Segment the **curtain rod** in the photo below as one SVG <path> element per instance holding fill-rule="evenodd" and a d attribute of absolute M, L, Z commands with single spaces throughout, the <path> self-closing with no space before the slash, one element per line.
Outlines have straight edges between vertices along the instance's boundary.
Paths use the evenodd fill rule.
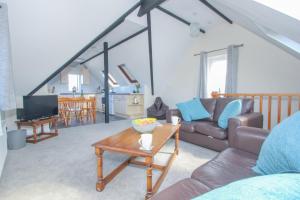
<path fill-rule="evenodd" d="M 206 52 L 207 53 L 211 53 L 219 51 L 229 49 L 227 48 L 220 48 L 222 49 L 218 49 Z M 237 45 L 233 45 L 236 47 L 243 47 L 244 45 L 245 44 L 241 44 Z M 198 56 L 201 54 L 199 53 L 195 54 L 194 55 L 194 56 Z"/>

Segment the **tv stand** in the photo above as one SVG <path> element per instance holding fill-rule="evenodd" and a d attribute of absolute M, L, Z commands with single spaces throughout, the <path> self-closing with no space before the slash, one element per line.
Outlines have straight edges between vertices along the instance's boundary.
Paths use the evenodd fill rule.
<path fill-rule="evenodd" d="M 58 136 L 57 123 L 57 117 L 49 117 L 51 118 L 47 118 L 35 120 L 26 121 L 22 120 L 20 121 L 16 121 L 16 123 L 18 127 L 18 129 L 20 129 L 25 126 L 26 127 L 32 127 L 33 131 L 33 135 L 27 136 L 26 138 L 26 142 L 35 144 L 39 142 L 53 137 Z M 54 131 L 46 132 L 44 132 L 44 125 L 47 124 L 48 124 L 54 127 Z M 37 133 L 37 129 L 40 125 L 41 129 L 41 133 Z"/>

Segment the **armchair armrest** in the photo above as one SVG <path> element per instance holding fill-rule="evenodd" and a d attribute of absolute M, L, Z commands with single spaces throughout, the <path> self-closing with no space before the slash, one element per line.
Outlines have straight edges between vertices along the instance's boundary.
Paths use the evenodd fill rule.
<path fill-rule="evenodd" d="M 236 134 L 232 137 L 229 139 L 229 143 L 230 147 L 236 148 L 244 151 L 258 155 L 260 151 L 262 145 L 269 133 L 269 131 L 264 129 L 251 127 L 245 127 L 241 126 L 236 129 Z"/>
<path fill-rule="evenodd" d="M 258 128 L 262 128 L 263 126 L 263 116 L 261 113 L 255 112 L 251 112 L 253 113 L 249 113 L 232 118 L 229 119 L 228 124 L 228 135 L 229 141 L 236 133 L 236 129 L 240 126 L 254 127 Z"/>
<path fill-rule="evenodd" d="M 171 123 L 171 117 L 173 116 L 177 116 L 181 118 L 182 120 L 182 117 L 180 111 L 177 109 L 169 109 L 166 114 L 166 119 L 167 123 Z"/>

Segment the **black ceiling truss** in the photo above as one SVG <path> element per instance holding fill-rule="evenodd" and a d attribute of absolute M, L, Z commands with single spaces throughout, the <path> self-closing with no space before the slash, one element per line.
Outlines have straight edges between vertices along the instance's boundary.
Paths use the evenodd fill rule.
<path fill-rule="evenodd" d="M 151 16 L 151 12 L 148 12 L 147 14 L 147 18 L 148 34 L 148 40 L 149 56 L 150 72 L 151 88 L 151 92 L 153 96 L 154 94 L 154 85 L 153 68 L 153 62 L 152 45 L 152 35 Z"/>
<path fill-rule="evenodd" d="M 201 2 L 206 6 L 216 13 L 218 15 L 224 19 L 226 21 L 231 24 L 233 24 L 233 21 L 226 16 L 213 6 L 206 0 L 198 0 Z"/>
<path fill-rule="evenodd" d="M 139 18 L 140 17 L 146 14 L 156 7 L 158 6 L 166 0 L 139 0 L 141 1 L 141 5 L 140 9 L 138 13 Z"/>
<path fill-rule="evenodd" d="M 108 50 L 110 50 L 116 47 L 129 40 L 135 37 L 148 30 L 148 27 L 144 28 L 129 36 L 113 45 L 108 48 Z M 80 63 L 80 64 L 84 64 L 97 57 L 103 54 L 105 52 L 103 51 L 102 51 L 98 53 L 85 60 Z"/>
<path fill-rule="evenodd" d="M 172 17 L 185 24 L 189 26 L 190 26 L 191 23 L 175 14 L 170 11 L 166 9 L 161 7 L 162 6 L 157 6 L 156 8 L 166 14 Z M 200 32 L 205 33 L 206 31 L 200 28 Z"/>
<path fill-rule="evenodd" d="M 34 94 L 52 79 L 67 67 L 79 57 L 87 50 L 97 42 L 113 30 L 123 22 L 124 22 L 125 18 L 128 16 L 135 10 L 140 6 L 141 2 L 138 2 L 126 12 L 121 16 L 112 24 L 94 39 L 89 43 L 82 49 L 71 58 L 63 65 L 53 73 L 45 80 L 29 93 L 28 96 L 32 96 Z"/>
<path fill-rule="evenodd" d="M 147 13 L 147 27 L 146 27 L 122 40 L 111 46 L 82 62 L 79 64 L 83 64 L 89 61 L 111 49 L 120 45 L 121 44 L 146 31 L 148 31 L 149 55 L 151 83 L 152 95 L 154 95 L 153 70 L 152 46 L 151 20 L 151 16 L 150 13 L 153 8 L 157 8 L 157 9 L 187 25 L 190 25 L 191 23 L 166 9 L 161 7 L 160 4 L 166 0 L 141 0 L 137 3 L 121 16 L 112 24 L 94 39 L 83 48 L 71 58 L 67 62 L 54 72 L 45 80 L 29 93 L 28 96 L 32 96 L 34 94 L 52 79 L 77 59 L 85 52 L 91 47 L 95 44 L 101 39 L 121 24 L 123 23 L 127 16 L 128 16 L 135 10 L 140 7 L 139 11 L 138 16 L 142 16 Z M 227 17 L 205 0 L 199 0 L 205 5 L 216 13 L 229 23 L 231 24 L 234 22 Z M 205 33 L 205 30 L 201 29 L 199 30 L 203 33 Z"/>

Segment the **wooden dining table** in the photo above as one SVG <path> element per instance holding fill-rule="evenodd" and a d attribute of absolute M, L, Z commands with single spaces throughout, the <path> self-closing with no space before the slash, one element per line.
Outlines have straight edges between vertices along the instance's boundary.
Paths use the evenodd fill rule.
<path fill-rule="evenodd" d="M 94 97 L 84 98 L 86 97 L 59 97 L 58 99 L 59 111 L 60 120 L 64 123 L 67 128 L 72 120 L 76 120 L 80 122 L 80 123 L 84 123 L 86 121 L 91 121 L 96 124 L 96 98 Z"/>

